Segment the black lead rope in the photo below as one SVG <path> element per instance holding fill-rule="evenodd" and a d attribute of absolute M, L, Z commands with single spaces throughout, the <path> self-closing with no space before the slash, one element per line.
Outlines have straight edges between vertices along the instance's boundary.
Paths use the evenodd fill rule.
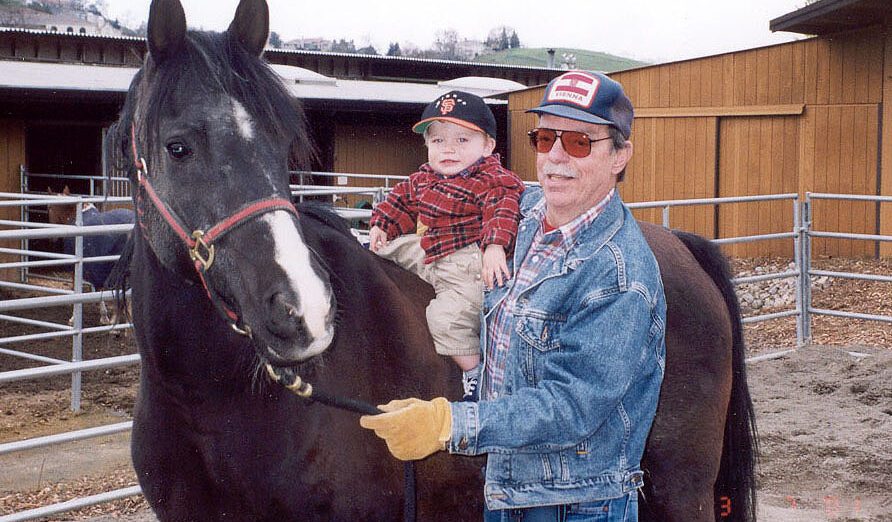
<path fill-rule="evenodd" d="M 266 368 L 271 377 L 293 393 L 301 397 L 318 402 L 327 406 L 365 415 L 375 415 L 385 412 L 374 406 L 362 401 L 331 395 L 315 388 L 309 383 L 305 381 L 290 368 L 273 367 L 267 363 Z M 416 490 L 414 466 L 414 461 L 405 461 L 404 466 L 404 522 L 412 522 L 416 521 Z"/>

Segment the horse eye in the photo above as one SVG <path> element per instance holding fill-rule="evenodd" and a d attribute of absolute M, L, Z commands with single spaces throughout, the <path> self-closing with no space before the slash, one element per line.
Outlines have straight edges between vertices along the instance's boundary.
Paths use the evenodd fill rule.
<path fill-rule="evenodd" d="M 183 159 L 192 154 L 192 150 L 190 148 L 182 143 L 174 142 L 167 145 L 166 148 L 168 152 L 173 158 L 178 159 Z"/>

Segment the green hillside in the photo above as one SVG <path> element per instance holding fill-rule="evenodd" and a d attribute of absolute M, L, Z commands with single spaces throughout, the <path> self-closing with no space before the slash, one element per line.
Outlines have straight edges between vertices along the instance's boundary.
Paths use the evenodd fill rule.
<path fill-rule="evenodd" d="M 555 48 L 555 66 L 560 68 L 563 53 L 571 53 L 576 55 L 576 65 L 578 69 L 612 72 L 647 65 L 648 63 L 599 52 L 577 49 Z M 515 48 L 479 56 L 473 60 L 474 62 L 516 65 L 539 67 L 547 67 L 547 48 Z"/>

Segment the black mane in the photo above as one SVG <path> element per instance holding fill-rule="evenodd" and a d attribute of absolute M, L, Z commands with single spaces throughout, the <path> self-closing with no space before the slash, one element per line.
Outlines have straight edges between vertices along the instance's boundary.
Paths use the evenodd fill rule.
<path fill-rule="evenodd" d="M 162 107 L 176 106 L 174 101 L 182 86 L 227 94 L 240 103 L 256 122 L 273 136 L 283 139 L 289 147 L 292 163 L 299 168 L 308 168 L 316 153 L 308 134 L 305 115 L 298 101 L 291 96 L 279 77 L 266 62 L 247 52 L 242 45 L 227 33 L 189 31 L 180 53 L 168 57 L 161 67 L 149 56 L 143 67 L 133 79 L 114 135 L 124 160 L 123 168 L 133 172 L 130 128 L 135 122 L 138 134 L 142 129 L 144 142 L 138 138 L 143 150 L 155 150 L 154 144 Z M 137 113 L 142 121 L 133 121 Z M 145 81 L 146 77 L 152 77 L 151 82 Z"/>

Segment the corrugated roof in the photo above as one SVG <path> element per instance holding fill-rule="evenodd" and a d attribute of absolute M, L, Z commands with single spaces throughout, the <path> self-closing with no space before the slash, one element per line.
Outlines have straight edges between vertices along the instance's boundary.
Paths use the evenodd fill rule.
<path fill-rule="evenodd" d="M 497 69 L 561 72 L 560 69 L 530 66 L 506 64 L 497 64 L 451 60 L 416 58 L 400 56 L 389 56 L 304 50 L 287 49 L 267 47 L 265 52 L 274 54 L 339 57 L 375 61 L 389 61 L 411 63 L 420 63 L 468 66 Z M 0 33 L 19 33 L 67 38 L 85 38 L 99 40 L 140 42 L 145 45 L 145 37 L 116 36 L 110 35 L 64 33 L 31 29 L 0 27 Z"/>
<path fill-rule="evenodd" d="M 521 83 L 491 78 L 461 78 L 435 85 L 418 83 L 346 80 L 330 78 L 306 69 L 290 66 L 274 65 L 273 69 L 282 77 L 287 87 L 296 98 L 308 99 L 426 104 L 443 93 L 453 89 L 462 89 L 484 97 L 525 88 Z M 48 91 L 126 92 L 138 68 L 11 61 L 0 61 L 0 89 L 26 89 Z M 488 100 L 493 104 L 505 104 L 504 100 Z"/>

